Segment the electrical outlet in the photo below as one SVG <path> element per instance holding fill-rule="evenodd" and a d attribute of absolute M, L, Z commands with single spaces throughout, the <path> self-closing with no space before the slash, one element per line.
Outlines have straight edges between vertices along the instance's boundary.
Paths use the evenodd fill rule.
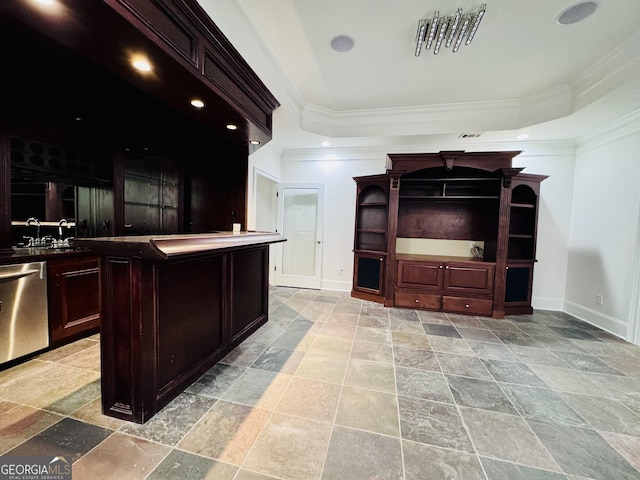
<path fill-rule="evenodd" d="M 596 295 L 596 304 L 599 305 L 603 305 L 603 296 L 601 295 Z"/>

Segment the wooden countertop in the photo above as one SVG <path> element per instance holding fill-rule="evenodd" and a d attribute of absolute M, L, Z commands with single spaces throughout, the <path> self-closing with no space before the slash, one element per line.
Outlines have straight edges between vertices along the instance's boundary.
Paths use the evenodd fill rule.
<path fill-rule="evenodd" d="M 396 260 L 415 261 L 422 261 L 445 262 L 481 263 L 494 265 L 495 262 L 486 261 L 481 258 L 454 256 L 419 254 L 396 254 Z"/>
<path fill-rule="evenodd" d="M 201 234 L 188 234 L 154 235 L 88 238 L 79 238 L 71 240 L 73 246 L 87 248 L 96 254 L 102 256 L 120 256 L 158 260 L 163 260 L 183 256 L 200 255 L 248 246 L 282 242 L 287 240 L 278 233 L 272 232 L 245 232 L 220 232 Z"/>

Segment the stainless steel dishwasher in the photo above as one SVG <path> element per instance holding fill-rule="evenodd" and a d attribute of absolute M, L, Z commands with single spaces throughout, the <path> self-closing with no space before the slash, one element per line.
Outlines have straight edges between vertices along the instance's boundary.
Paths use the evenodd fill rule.
<path fill-rule="evenodd" d="M 0 364 L 29 354 L 45 348 L 49 346 L 49 336 L 47 296 L 46 261 L 6 265 L 0 265 Z"/>

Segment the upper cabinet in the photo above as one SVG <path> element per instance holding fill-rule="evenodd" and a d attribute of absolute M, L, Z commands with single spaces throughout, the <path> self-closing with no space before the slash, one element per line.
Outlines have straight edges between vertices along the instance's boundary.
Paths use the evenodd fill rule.
<path fill-rule="evenodd" d="M 531 311 L 531 291 L 535 253 L 540 182 L 547 177 L 521 173 L 522 168 L 512 168 L 512 158 L 520 152 L 489 152 L 471 153 L 454 151 L 431 154 L 389 155 L 386 176 L 357 177 L 356 233 L 353 295 L 383 302 L 387 306 L 397 306 L 490 316 L 501 318 L 510 313 L 527 313 Z M 366 296 L 362 292 L 378 294 Z"/>
<path fill-rule="evenodd" d="M 36 32 L 36 36 L 44 36 L 90 62 L 93 69 L 103 69 L 118 80 L 100 74 L 102 82 L 116 83 L 124 81 L 173 109 L 191 118 L 213 132 L 233 142 L 243 142 L 250 151 L 271 140 L 272 128 L 272 113 L 280 104 L 214 23 L 196 0 L 107 0 L 101 1 L 67 0 L 48 7 L 37 2 L 16 1 L 0 2 L 0 26 L 6 33 L 6 37 L 20 49 L 31 49 L 34 45 L 23 34 L 25 30 Z M 135 60 L 144 60 L 149 65 L 145 72 L 131 67 Z M 193 107 L 190 102 L 197 97 L 205 106 L 199 109 Z M 230 122 L 239 128 L 231 133 L 225 130 Z"/>

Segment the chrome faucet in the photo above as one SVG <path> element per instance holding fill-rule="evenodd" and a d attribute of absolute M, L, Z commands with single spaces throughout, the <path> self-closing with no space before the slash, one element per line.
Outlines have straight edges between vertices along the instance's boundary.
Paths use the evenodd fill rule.
<path fill-rule="evenodd" d="M 63 217 L 60 221 L 59 219 L 58 226 L 59 240 L 62 241 L 63 239 L 63 226 L 68 226 L 68 221 L 64 218 Z"/>
<path fill-rule="evenodd" d="M 27 227 L 36 225 L 36 238 L 34 242 L 29 242 L 32 243 L 38 244 L 40 241 L 40 223 L 38 219 L 34 217 L 31 217 L 27 219 L 26 224 Z"/>

